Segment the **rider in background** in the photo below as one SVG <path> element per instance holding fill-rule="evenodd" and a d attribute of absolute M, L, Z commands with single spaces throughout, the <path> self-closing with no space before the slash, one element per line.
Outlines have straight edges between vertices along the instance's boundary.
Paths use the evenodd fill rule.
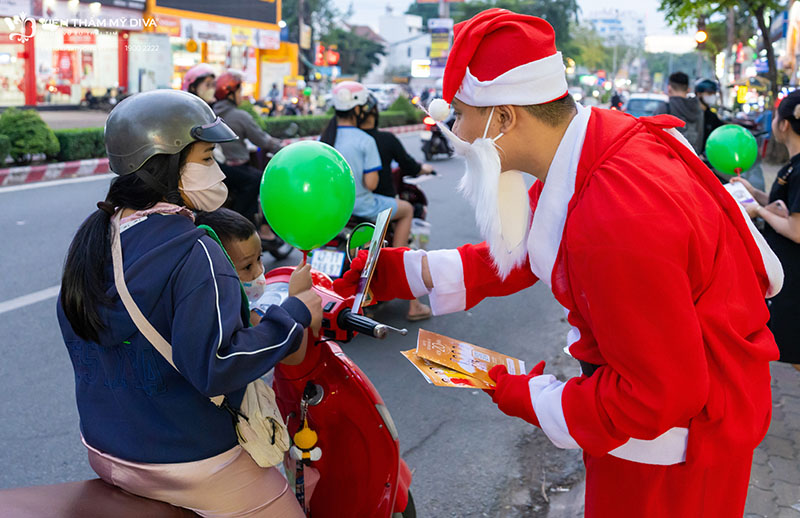
<path fill-rule="evenodd" d="M 201 63 L 188 70 L 183 80 L 182 89 L 196 95 L 206 101 L 209 105 L 213 105 L 216 101 L 215 92 L 216 85 L 214 69 L 209 65 L 205 63 Z"/>
<path fill-rule="evenodd" d="M 718 85 L 715 81 L 708 79 L 701 79 L 695 86 L 695 94 L 700 102 L 700 106 L 703 112 L 703 120 L 704 128 L 702 144 L 700 152 L 704 152 L 709 135 L 717 128 L 725 124 L 719 118 L 716 111 L 719 101 L 718 95 L 719 91 Z"/>
<path fill-rule="evenodd" d="M 428 164 L 421 164 L 408 154 L 400 140 L 393 133 L 379 130 L 379 112 L 377 99 L 370 93 L 366 107 L 366 115 L 357 126 L 375 139 L 378 149 L 382 165 L 379 175 L 378 187 L 372 192 L 385 196 L 394 197 L 398 195 L 392 172 L 392 162 L 396 162 L 404 175 L 417 176 L 421 174 L 433 174 L 433 168 Z"/>
<path fill-rule="evenodd" d="M 387 209 L 392 209 L 391 220 L 395 222 L 392 247 L 408 247 L 414 207 L 408 202 L 395 197 L 374 193 L 380 180 L 379 172 L 382 168 L 381 157 L 375 139 L 357 127 L 367 116 L 368 110 L 369 92 L 361 83 L 346 81 L 336 85 L 333 90 L 333 102 L 336 113 L 320 137 L 320 141 L 329 144 L 339 151 L 351 167 L 355 181 L 356 195 L 353 215 L 374 221 L 378 214 Z M 411 321 L 426 319 L 432 315 L 429 307 L 412 299 L 407 317 Z"/>
<path fill-rule="evenodd" d="M 230 208 L 246 217 L 258 228 L 263 247 L 267 247 L 277 238 L 269 227 L 260 222 L 258 200 L 262 172 L 250 164 L 250 154 L 244 141 L 245 139 L 268 152 L 277 152 L 281 147 L 281 140 L 272 137 L 262 130 L 248 112 L 238 108 L 242 101 L 242 75 L 235 71 L 228 71 L 217 78 L 215 96 L 217 100 L 213 107 L 215 112 L 239 136 L 238 140 L 224 143 L 220 145 L 225 158 L 222 168 L 226 176 L 226 183 L 231 190 L 235 191 Z"/>

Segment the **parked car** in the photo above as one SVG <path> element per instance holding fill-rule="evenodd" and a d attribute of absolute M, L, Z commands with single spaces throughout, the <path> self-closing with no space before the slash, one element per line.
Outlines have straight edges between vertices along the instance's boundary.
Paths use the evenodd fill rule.
<path fill-rule="evenodd" d="M 649 116 L 661 113 L 665 113 L 667 104 L 669 99 L 667 95 L 652 93 L 635 93 L 630 95 L 630 97 L 627 102 L 623 107 L 623 112 L 628 113 L 636 117 Z"/>

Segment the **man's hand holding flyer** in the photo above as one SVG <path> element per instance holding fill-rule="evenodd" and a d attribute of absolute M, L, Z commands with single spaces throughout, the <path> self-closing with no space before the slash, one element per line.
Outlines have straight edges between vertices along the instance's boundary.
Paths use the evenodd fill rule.
<path fill-rule="evenodd" d="M 429 382 L 437 386 L 484 389 L 495 389 L 495 383 L 488 375 L 489 370 L 496 365 L 505 365 L 510 374 L 522 374 L 526 373 L 524 361 L 504 355 L 500 353 L 429 331 L 419 329 L 417 349 L 402 352 Z"/>

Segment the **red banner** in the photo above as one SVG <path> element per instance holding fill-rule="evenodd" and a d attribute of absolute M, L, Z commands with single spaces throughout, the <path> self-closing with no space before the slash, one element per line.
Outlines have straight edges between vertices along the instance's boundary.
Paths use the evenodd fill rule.
<path fill-rule="evenodd" d="M 63 44 L 82 45 L 96 45 L 96 34 L 94 31 L 82 30 L 69 30 L 64 32 L 63 37 Z"/>

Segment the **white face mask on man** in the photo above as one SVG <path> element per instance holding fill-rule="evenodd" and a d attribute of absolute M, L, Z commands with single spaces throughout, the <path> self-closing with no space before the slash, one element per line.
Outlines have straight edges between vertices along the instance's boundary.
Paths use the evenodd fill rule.
<path fill-rule="evenodd" d="M 701 97 L 702 100 L 705 105 L 711 107 L 711 106 L 715 106 L 717 102 L 717 96 L 714 94 L 702 94 Z"/>
<path fill-rule="evenodd" d="M 191 204 L 194 209 L 205 211 L 213 211 L 219 208 L 225 203 L 228 193 L 227 187 L 223 182 L 225 175 L 221 170 L 217 162 L 212 160 L 212 165 L 206 165 L 194 162 L 189 162 L 185 164 L 181 172 L 179 188 Z"/>
<path fill-rule="evenodd" d="M 493 138 L 487 138 L 488 131 L 494 111 L 492 107 L 483 135 L 470 144 L 456 136 L 446 125 L 439 122 L 439 126 L 451 142 L 456 153 L 465 157 L 466 169 L 458 188 L 474 208 L 480 234 L 487 242 L 499 274 L 504 279 L 516 267 L 524 263 L 527 253 L 527 237 L 530 225 L 530 208 L 526 185 L 521 172 L 512 170 L 503 172 L 496 141 L 503 136 L 502 132 Z"/>
<path fill-rule="evenodd" d="M 210 104 L 214 103 L 216 101 L 215 92 L 215 86 L 202 86 L 202 85 L 197 88 L 197 95 Z"/>

